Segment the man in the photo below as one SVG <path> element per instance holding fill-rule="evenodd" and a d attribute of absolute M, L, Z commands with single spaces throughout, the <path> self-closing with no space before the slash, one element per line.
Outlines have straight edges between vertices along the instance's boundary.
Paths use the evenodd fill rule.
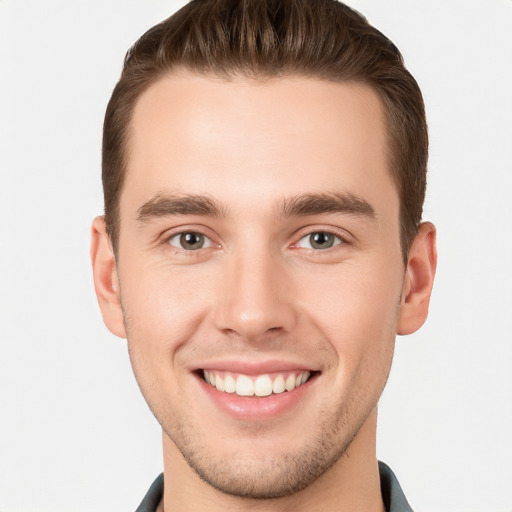
<path fill-rule="evenodd" d="M 105 118 L 103 156 L 105 216 L 94 219 L 91 250 L 96 291 L 106 326 L 116 335 L 127 338 L 131 361 L 139 386 L 163 431 L 164 471 L 137 510 L 400 511 L 411 510 L 391 470 L 375 458 L 377 403 L 389 374 L 396 335 L 417 331 L 426 319 L 436 263 L 435 228 L 421 221 L 426 179 L 427 131 L 421 94 L 395 46 L 356 12 L 333 0 L 208 0 L 191 2 L 166 21 L 149 30 L 128 53 L 122 76 L 112 95 Z"/>

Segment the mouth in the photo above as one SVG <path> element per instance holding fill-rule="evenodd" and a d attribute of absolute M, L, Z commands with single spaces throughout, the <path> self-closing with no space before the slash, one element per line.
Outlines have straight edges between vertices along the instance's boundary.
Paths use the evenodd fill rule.
<path fill-rule="evenodd" d="M 261 398 L 293 391 L 302 386 L 318 373 L 307 370 L 303 371 L 293 371 L 268 373 L 257 375 L 248 375 L 217 370 L 200 370 L 198 373 L 204 380 L 208 384 L 220 392 L 238 396 L 239 397 L 257 397 Z"/>
<path fill-rule="evenodd" d="M 192 370 L 202 392 L 200 396 L 206 398 L 205 408 L 213 404 L 215 408 L 238 422 L 239 421 L 263 424 L 262 422 L 294 418 L 311 407 L 318 392 L 316 384 L 322 374 L 321 370 L 305 367 L 301 364 L 293 363 L 289 361 L 271 360 L 261 362 L 237 360 L 224 360 L 215 362 L 211 361 Z"/>

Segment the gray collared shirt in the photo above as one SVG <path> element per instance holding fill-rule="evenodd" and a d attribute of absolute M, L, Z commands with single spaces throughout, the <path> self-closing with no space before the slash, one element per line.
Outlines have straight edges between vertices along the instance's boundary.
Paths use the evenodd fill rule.
<path fill-rule="evenodd" d="M 413 512 L 404 494 L 396 477 L 390 468 L 384 463 L 379 461 L 379 470 L 381 485 L 381 490 L 386 512 Z M 160 474 L 153 483 L 137 509 L 136 512 L 155 512 L 163 496 L 163 474 Z"/>

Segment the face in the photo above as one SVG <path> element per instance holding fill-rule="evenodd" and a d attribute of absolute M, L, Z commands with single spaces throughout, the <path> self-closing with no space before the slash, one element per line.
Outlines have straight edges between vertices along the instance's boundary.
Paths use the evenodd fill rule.
<path fill-rule="evenodd" d="M 368 86 L 295 77 L 258 82 L 202 77 L 182 72 L 167 77 L 154 84 L 139 98 L 132 121 L 127 175 L 120 202 L 121 219 L 117 274 L 131 361 L 141 390 L 169 440 L 203 479 L 224 492 L 240 496 L 271 497 L 286 495 L 305 487 L 335 465 L 374 410 L 390 369 L 404 283 L 404 268 L 400 248 L 398 196 L 387 165 L 383 109 L 376 94 Z"/>

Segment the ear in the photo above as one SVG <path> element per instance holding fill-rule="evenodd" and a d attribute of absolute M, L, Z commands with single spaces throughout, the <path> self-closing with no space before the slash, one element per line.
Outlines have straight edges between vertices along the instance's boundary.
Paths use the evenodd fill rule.
<path fill-rule="evenodd" d="M 105 325 L 114 334 L 122 338 L 126 337 L 123 315 L 120 298 L 119 281 L 116 261 L 111 242 L 110 237 L 107 233 L 104 217 L 96 217 L 92 223 L 91 236 L 91 258 L 92 262 L 95 291 Z"/>
<path fill-rule="evenodd" d="M 397 329 L 397 333 L 401 335 L 411 334 L 416 331 L 423 325 L 427 318 L 430 299 L 437 262 L 436 237 L 436 228 L 431 222 L 421 223 L 418 233 L 413 242 L 409 252 L 402 293 L 400 312 Z"/>

